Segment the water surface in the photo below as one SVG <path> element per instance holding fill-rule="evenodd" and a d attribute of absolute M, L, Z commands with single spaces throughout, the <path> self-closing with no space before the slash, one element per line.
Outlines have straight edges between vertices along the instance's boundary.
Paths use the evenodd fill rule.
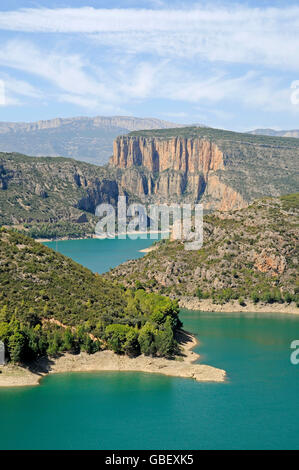
<path fill-rule="evenodd" d="M 60 374 L 43 379 L 40 386 L 23 388 L 0 389 L 0 449 L 299 449 L 299 365 L 295 366 L 290 363 L 290 343 L 295 339 L 299 339 L 299 317 L 295 316 L 263 314 L 259 315 L 192 312 L 185 310 L 180 314 L 186 329 L 198 336 L 200 343 L 196 349 L 201 355 L 200 361 L 227 370 L 228 383 L 199 383 L 192 380 L 142 373 L 116 372 Z M 151 240 L 79 240 L 59 242 L 58 250 L 95 271 L 101 272 L 132 257 L 142 256 L 138 250 L 151 244 Z"/>
<path fill-rule="evenodd" d="M 125 239 L 95 239 L 63 240 L 43 243 L 47 246 L 71 258 L 75 261 L 89 268 L 94 272 L 103 273 L 130 259 L 136 259 L 145 255 L 140 250 L 147 248 L 153 244 L 154 240 L 148 238 L 144 239 L 138 238 L 134 240 L 129 238 Z"/>

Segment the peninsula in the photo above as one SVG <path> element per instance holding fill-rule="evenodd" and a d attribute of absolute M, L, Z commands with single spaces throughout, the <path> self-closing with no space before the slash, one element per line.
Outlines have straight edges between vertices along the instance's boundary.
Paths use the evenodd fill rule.
<path fill-rule="evenodd" d="M 77 371 L 98 371 L 105 370 L 150 372 L 182 377 L 188 377 L 203 381 L 224 381 L 225 371 L 201 364 L 193 364 L 199 358 L 191 349 L 196 343 L 195 338 L 182 330 L 182 324 L 178 316 L 179 310 L 178 303 L 170 298 L 137 288 L 129 289 L 95 274 L 68 258 L 19 233 L 2 228 L 0 232 L 1 287 L 0 302 L 0 339 L 5 346 L 8 363 L 0 368 L 0 386 L 34 385 L 44 376 L 50 373 Z"/>

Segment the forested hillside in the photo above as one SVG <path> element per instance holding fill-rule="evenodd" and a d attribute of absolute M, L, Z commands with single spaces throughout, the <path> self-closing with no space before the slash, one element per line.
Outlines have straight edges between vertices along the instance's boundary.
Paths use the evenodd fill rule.
<path fill-rule="evenodd" d="M 154 294 L 148 294 L 142 289 L 126 289 L 104 279 L 68 258 L 21 234 L 2 228 L 0 232 L 0 340 L 4 341 L 10 359 L 15 362 L 26 361 L 46 354 L 53 355 L 66 351 L 78 352 L 84 350 L 90 353 L 106 348 L 111 349 L 118 353 L 137 355 L 141 353 L 164 356 L 171 356 L 176 350 L 175 332 L 181 325 L 178 315 L 178 307 L 177 303 L 165 297 Z"/>

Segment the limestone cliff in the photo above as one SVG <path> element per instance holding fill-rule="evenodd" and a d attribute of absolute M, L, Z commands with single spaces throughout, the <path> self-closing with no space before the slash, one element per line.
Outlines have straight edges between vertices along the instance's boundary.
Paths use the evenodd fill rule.
<path fill-rule="evenodd" d="M 226 185 L 220 182 L 216 174 L 217 170 L 225 170 L 223 153 L 215 143 L 202 138 L 186 138 L 179 135 L 166 140 L 134 136 L 120 136 L 114 142 L 114 152 L 110 162 L 111 166 L 121 169 L 121 186 L 137 196 L 142 200 L 149 199 L 161 202 L 175 202 L 183 200 L 194 202 L 199 200 L 206 193 L 211 201 L 206 203 L 206 209 L 218 208 L 224 210 L 243 207 L 247 204 L 240 195 Z"/>
<path fill-rule="evenodd" d="M 254 199 L 265 195 L 277 196 L 298 190 L 298 176 L 299 144 L 296 139 L 291 139 L 248 135 L 214 129 L 193 127 L 187 128 L 132 132 L 128 135 L 118 137 L 114 142 L 113 155 L 110 160 L 110 168 L 117 171 L 117 179 L 120 187 L 142 201 L 151 203 L 192 202 L 202 201 L 206 210 L 223 210 L 240 209 Z"/>

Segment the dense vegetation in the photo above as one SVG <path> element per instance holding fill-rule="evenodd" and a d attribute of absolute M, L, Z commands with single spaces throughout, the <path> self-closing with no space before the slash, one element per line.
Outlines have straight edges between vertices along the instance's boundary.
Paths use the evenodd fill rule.
<path fill-rule="evenodd" d="M 164 240 L 158 244 L 158 248 L 142 258 L 130 261 L 117 267 L 108 274 L 107 278 L 121 280 L 128 286 L 133 286 L 137 279 L 147 291 L 160 292 L 175 298 L 183 296 L 196 297 L 201 299 L 210 298 L 216 303 L 223 303 L 237 299 L 242 306 L 248 300 L 255 302 L 295 302 L 299 305 L 298 254 L 298 229 L 299 193 L 277 198 L 267 198 L 257 201 L 243 210 L 220 213 L 209 214 L 204 217 L 204 243 L 202 249 L 195 251 L 185 251 L 183 242 Z"/>
<path fill-rule="evenodd" d="M 172 356 L 177 350 L 176 331 L 181 325 L 178 315 L 178 306 L 176 302 L 160 295 L 145 292 L 138 284 L 134 289 L 127 289 L 103 278 L 62 255 L 20 233 L 2 228 L 0 232 L 0 340 L 4 341 L 10 360 L 15 362 L 31 360 L 45 354 L 54 355 L 64 351 L 78 352 L 82 350 L 91 353 L 104 348 L 108 348 L 120 353 L 135 355 L 142 353 L 149 355 Z"/>

